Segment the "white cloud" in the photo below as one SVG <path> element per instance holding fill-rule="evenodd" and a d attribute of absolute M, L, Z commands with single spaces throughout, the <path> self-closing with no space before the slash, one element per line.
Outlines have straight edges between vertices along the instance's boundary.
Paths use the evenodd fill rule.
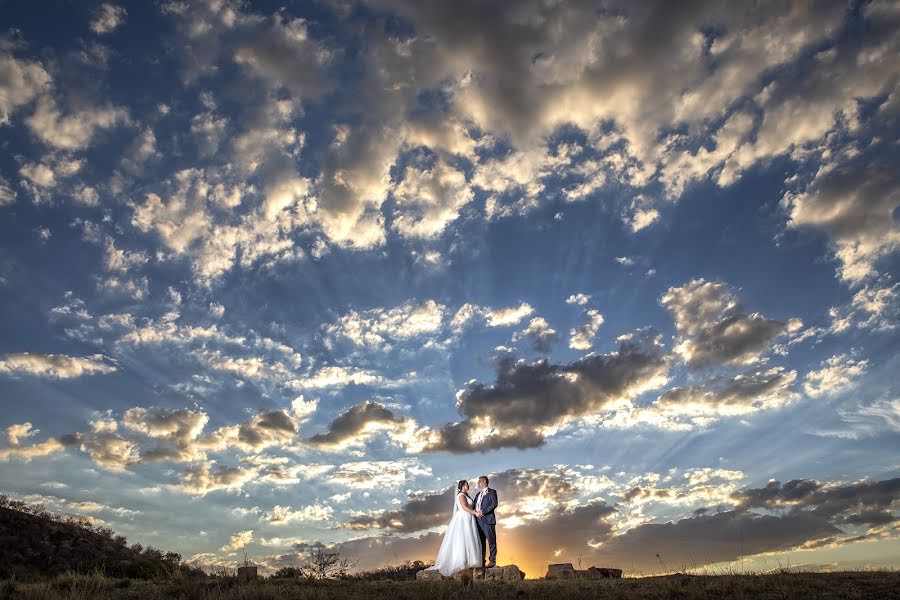
<path fill-rule="evenodd" d="M 13 189 L 8 181 L 0 176 L 0 207 L 11 205 L 15 202 L 18 193 Z"/>
<path fill-rule="evenodd" d="M 330 521 L 334 513 L 334 509 L 330 506 L 325 504 L 318 503 L 302 507 L 296 510 L 288 506 L 277 505 L 270 511 L 265 514 L 266 521 L 275 525 L 287 525 L 302 522 L 311 522 Z"/>
<path fill-rule="evenodd" d="M 570 331 L 569 347 L 578 350 L 587 350 L 591 348 L 593 339 L 600 327 L 604 322 L 604 317 L 596 309 L 591 309 L 585 312 L 588 319 L 586 323 L 580 327 L 572 329 Z"/>
<path fill-rule="evenodd" d="M 94 13 L 94 17 L 90 23 L 90 29 L 97 34 L 104 34 L 112 32 L 124 24 L 128 12 L 122 7 L 106 2 L 97 7 Z"/>
<path fill-rule="evenodd" d="M 407 167 L 403 178 L 393 191 L 397 206 L 392 227 L 403 237 L 416 238 L 432 238 L 441 234 L 447 225 L 458 217 L 461 209 L 473 200 L 474 194 L 467 182 L 464 173 L 446 164 L 439 160 L 433 167 L 424 169 L 413 165 Z"/>
<path fill-rule="evenodd" d="M 252 542 L 253 538 L 253 530 L 246 530 L 237 532 L 231 534 L 227 543 L 219 549 L 222 552 L 234 552 L 246 546 Z"/>
<path fill-rule="evenodd" d="M 823 361 L 821 369 L 808 372 L 804 379 L 803 387 L 808 396 L 815 397 L 834 394 L 847 387 L 855 380 L 865 373 L 868 364 L 868 360 L 857 360 L 846 354 L 832 356 Z"/>
<path fill-rule="evenodd" d="M 362 311 L 351 310 L 335 323 L 327 325 L 325 329 L 329 336 L 346 338 L 358 346 L 379 346 L 388 344 L 395 340 L 407 340 L 418 336 L 440 332 L 443 322 L 445 306 L 431 299 L 418 303 L 412 301 L 391 309 L 379 308 Z"/>
<path fill-rule="evenodd" d="M 27 104 L 50 87 L 52 80 L 51 76 L 39 62 L 25 59 L 18 59 L 11 54 L 1 50 L 6 50 L 8 43 L 0 44 L 0 125 L 9 124 L 13 111 Z M 1 42 L 8 42 L 4 38 Z"/>
<path fill-rule="evenodd" d="M 98 130 L 107 129 L 130 122 L 127 109 L 111 105 L 83 108 L 64 116 L 50 96 L 43 96 L 38 101 L 34 113 L 26 119 L 26 123 L 34 134 L 45 143 L 52 147 L 64 150 L 79 150 L 87 147 Z"/>
<path fill-rule="evenodd" d="M 457 332 L 462 331 L 466 325 L 475 319 L 482 319 L 490 327 L 495 327 L 515 325 L 534 312 L 533 306 L 523 302 L 516 306 L 507 307 L 496 309 L 469 303 L 462 305 L 455 314 L 451 323 L 451 328 Z"/>
<path fill-rule="evenodd" d="M 71 378 L 85 375 L 109 373 L 116 371 L 117 367 L 101 354 L 96 354 L 88 356 L 71 356 L 60 354 L 51 354 L 24 352 L 7 354 L 0 358 L 0 374 L 13 375 L 28 375 L 51 378 Z"/>
<path fill-rule="evenodd" d="M 566 298 L 566 303 L 571 304 L 584 305 L 588 303 L 591 297 L 592 296 L 582 293 L 572 294 Z"/>

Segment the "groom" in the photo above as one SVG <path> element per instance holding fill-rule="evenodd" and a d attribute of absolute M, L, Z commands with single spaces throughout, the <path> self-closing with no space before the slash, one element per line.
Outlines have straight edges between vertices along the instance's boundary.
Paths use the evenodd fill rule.
<path fill-rule="evenodd" d="M 484 568 L 496 567 L 496 518 L 494 511 L 498 505 L 497 494 L 495 490 L 488 487 L 489 479 L 485 476 L 480 476 L 478 480 L 479 491 L 475 499 L 475 511 L 480 514 L 476 518 L 478 525 L 478 531 L 482 549 L 482 563 Z M 486 549 L 486 540 L 489 545 L 490 552 L 489 556 L 490 562 L 485 566 L 484 561 L 484 554 Z"/>

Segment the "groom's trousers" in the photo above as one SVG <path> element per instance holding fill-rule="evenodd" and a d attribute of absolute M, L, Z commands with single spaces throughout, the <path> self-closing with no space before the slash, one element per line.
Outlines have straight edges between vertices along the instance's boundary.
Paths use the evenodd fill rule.
<path fill-rule="evenodd" d="M 484 523 L 481 519 L 477 519 L 478 531 L 482 549 L 482 566 L 486 565 L 484 556 L 489 547 L 489 564 L 496 564 L 497 547 L 496 546 L 496 524 Z"/>

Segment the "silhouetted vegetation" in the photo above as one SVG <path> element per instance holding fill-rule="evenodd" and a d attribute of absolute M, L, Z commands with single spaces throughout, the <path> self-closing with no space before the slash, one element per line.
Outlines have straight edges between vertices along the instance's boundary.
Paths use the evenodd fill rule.
<path fill-rule="evenodd" d="M 54 514 L 46 510 L 43 504 L 31 505 L 0 495 L 0 578 L 14 578 L 18 580 L 35 580 L 70 572 L 84 574 L 100 572 L 112 577 L 140 579 L 167 579 L 189 577 L 205 577 L 203 571 L 183 563 L 180 554 L 138 544 L 127 545 L 127 539 L 106 526 L 96 525 L 88 518 Z"/>
<path fill-rule="evenodd" d="M 397 565 L 366 571 L 361 571 L 348 575 L 347 579 L 363 581 L 415 581 L 417 572 L 432 566 L 432 562 L 427 563 L 417 560 L 410 562 L 410 561 Z"/>
<path fill-rule="evenodd" d="M 285 567 L 272 574 L 271 578 L 279 579 L 304 578 L 313 580 L 320 579 L 345 579 L 350 577 L 350 570 L 356 566 L 356 562 L 344 557 L 339 552 L 328 550 L 323 544 L 319 543 L 313 545 L 306 549 L 305 560 L 301 565 Z"/>

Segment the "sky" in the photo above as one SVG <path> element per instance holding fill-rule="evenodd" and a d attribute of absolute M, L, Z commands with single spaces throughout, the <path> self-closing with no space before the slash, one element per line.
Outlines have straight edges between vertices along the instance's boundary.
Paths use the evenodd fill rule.
<path fill-rule="evenodd" d="M 552 561 L 623 568 L 628 575 L 695 568 L 900 568 L 900 281 L 900 2 L 507 2 L 158 0 L 154 2 L 0 2 L 0 491 L 57 512 L 89 516 L 135 542 L 173 551 L 202 566 L 235 566 L 247 556 L 269 570 L 295 564 L 321 543 L 371 568 L 435 556 L 451 513 L 455 481 L 487 475 L 498 494 L 498 560 L 538 577 Z"/>

